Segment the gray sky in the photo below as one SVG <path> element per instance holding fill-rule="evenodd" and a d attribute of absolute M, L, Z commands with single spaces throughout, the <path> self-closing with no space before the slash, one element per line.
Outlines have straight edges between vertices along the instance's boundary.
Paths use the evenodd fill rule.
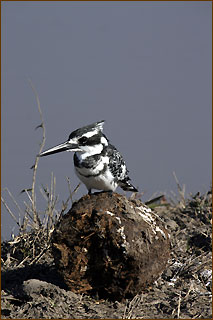
<path fill-rule="evenodd" d="M 39 149 L 42 134 L 41 130 L 33 130 L 40 122 L 35 97 L 27 79 L 30 78 L 38 91 L 46 127 L 46 149 L 66 140 L 71 132 L 80 127 L 105 118 L 105 133 L 112 143 L 121 151 L 127 164 L 133 184 L 144 192 L 143 201 L 147 200 L 154 192 L 176 190 L 176 184 L 171 171 L 175 171 L 181 184 L 185 184 L 187 193 L 208 190 L 211 183 L 211 110 L 212 100 L 211 63 L 212 59 L 211 28 L 211 1 L 127 2 L 80 2 L 11 1 L 1 3 L 2 11 L 2 189 L 7 186 L 23 209 L 26 196 L 19 191 L 32 185 L 32 166 Z M 51 171 L 56 175 L 56 192 L 59 196 L 60 201 L 68 199 L 68 190 L 66 176 L 70 177 L 72 188 L 77 185 L 78 180 L 74 173 L 71 153 L 61 153 L 40 159 L 37 177 L 37 195 L 38 207 L 41 211 L 44 204 L 38 190 L 40 185 L 50 183 Z M 2 206 L 2 238 L 9 238 L 15 224 Z M 3 195 L 12 211 L 18 216 L 18 212 L 4 190 Z M 87 192 L 82 184 L 76 197 L 77 199 Z"/>

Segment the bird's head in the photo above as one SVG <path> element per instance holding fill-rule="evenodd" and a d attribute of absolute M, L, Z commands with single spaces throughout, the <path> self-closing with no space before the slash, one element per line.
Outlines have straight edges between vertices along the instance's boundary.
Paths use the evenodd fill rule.
<path fill-rule="evenodd" d="M 96 154 L 100 153 L 103 149 L 104 147 L 108 145 L 108 140 L 103 133 L 103 130 L 104 120 L 100 121 L 92 124 L 78 129 L 72 132 L 69 136 L 68 140 L 65 142 L 45 151 L 40 154 L 39 156 L 44 156 L 65 151 L 69 151 L 85 153 L 90 154 Z"/>

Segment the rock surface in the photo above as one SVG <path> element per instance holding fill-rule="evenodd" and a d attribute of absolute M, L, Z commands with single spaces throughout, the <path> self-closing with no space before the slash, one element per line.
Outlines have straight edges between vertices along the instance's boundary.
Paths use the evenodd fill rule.
<path fill-rule="evenodd" d="M 85 293 L 94 294 L 101 298 L 108 298 L 112 300 L 121 300 L 125 298 L 133 298 L 136 294 L 140 293 L 156 280 L 166 267 L 170 252 L 170 244 L 169 235 L 163 224 L 156 214 L 139 200 L 129 200 L 124 196 L 114 193 L 103 192 L 84 196 L 78 202 L 74 203 L 70 211 L 60 220 L 55 229 L 53 236 L 53 254 L 56 266 L 70 290 L 76 293 Z"/>

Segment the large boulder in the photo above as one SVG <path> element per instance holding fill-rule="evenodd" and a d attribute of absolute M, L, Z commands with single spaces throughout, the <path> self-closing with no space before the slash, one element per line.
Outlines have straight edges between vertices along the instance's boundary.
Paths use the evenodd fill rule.
<path fill-rule="evenodd" d="M 84 196 L 78 202 L 74 203 L 69 212 L 63 216 L 56 226 L 52 237 L 54 259 L 59 272 L 63 277 L 65 282 L 72 292 L 79 293 L 95 294 L 102 298 L 108 298 L 114 300 L 120 300 L 124 298 L 130 298 L 146 289 L 153 281 L 157 279 L 162 272 L 166 267 L 170 252 L 170 245 L 169 234 L 156 214 L 139 200 L 128 200 L 125 196 L 115 193 L 102 192 Z"/>

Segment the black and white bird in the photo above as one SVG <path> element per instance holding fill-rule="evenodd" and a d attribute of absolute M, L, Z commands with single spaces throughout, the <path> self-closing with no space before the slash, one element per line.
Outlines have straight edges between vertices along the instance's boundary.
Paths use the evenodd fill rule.
<path fill-rule="evenodd" d="M 103 133 L 104 120 L 78 129 L 71 133 L 67 141 L 41 153 L 40 156 L 44 156 L 64 151 L 74 151 L 74 165 L 77 176 L 86 186 L 90 195 L 92 189 L 107 191 L 115 191 L 119 185 L 123 190 L 128 191 L 139 192 L 130 182 L 130 179 L 128 175 L 128 170 L 122 156 L 114 146 L 110 144 L 108 138 Z"/>

